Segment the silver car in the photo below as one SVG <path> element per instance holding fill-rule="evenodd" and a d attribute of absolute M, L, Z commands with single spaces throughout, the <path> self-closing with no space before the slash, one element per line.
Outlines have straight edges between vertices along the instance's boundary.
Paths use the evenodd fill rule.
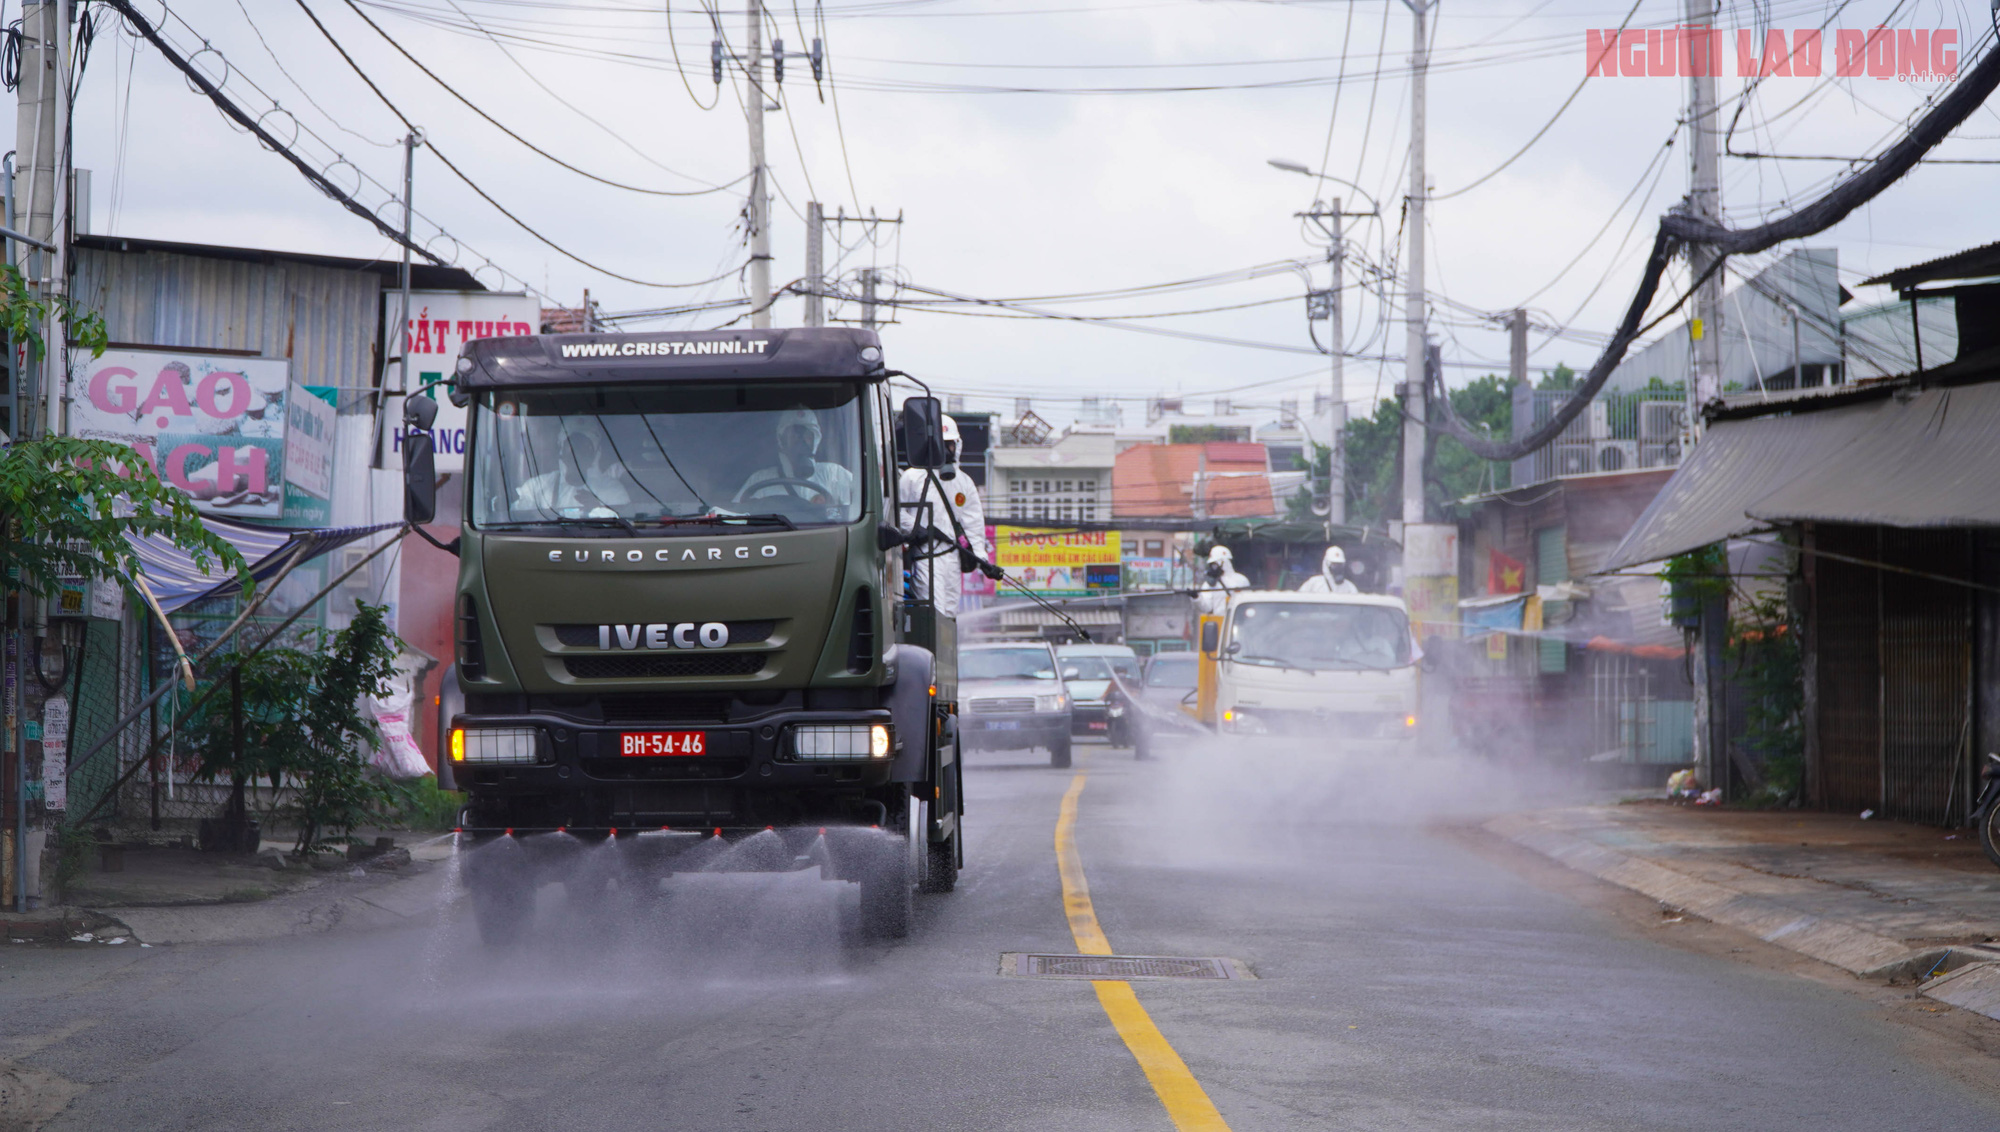
<path fill-rule="evenodd" d="M 1049 750 L 1052 767 L 1071 766 L 1071 698 L 1058 669 L 1056 656 L 1048 644 L 1040 642 L 995 642 L 961 647 L 959 655 L 959 699 L 961 706 L 961 741 L 967 749 L 1022 749 L 1038 747 Z"/>

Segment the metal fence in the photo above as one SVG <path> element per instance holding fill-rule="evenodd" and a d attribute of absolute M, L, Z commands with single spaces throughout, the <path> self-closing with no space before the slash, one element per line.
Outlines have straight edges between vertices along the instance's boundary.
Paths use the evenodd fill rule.
<path fill-rule="evenodd" d="M 1680 461 L 1686 414 L 1683 394 L 1675 388 L 1599 394 L 1563 431 L 1554 442 L 1513 463 L 1510 483 L 1518 487 L 1562 477 L 1675 467 Z M 1570 397 L 1569 391 L 1516 388 L 1513 407 L 1514 435 L 1519 437 L 1552 421 L 1556 409 Z"/>

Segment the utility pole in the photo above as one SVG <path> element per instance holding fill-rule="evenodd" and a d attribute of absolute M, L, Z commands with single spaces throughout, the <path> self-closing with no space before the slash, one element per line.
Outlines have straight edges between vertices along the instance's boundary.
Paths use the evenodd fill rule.
<path fill-rule="evenodd" d="M 69 224 L 69 179 L 65 172 L 71 160 L 67 139 L 71 0 L 25 0 L 21 25 L 17 119 L 18 184 L 10 187 L 12 197 L 23 204 L 20 218 L 26 234 L 48 251 L 25 252 L 25 279 L 42 299 L 57 300 L 66 292 Z M 14 757 L 14 890 L 16 911 L 26 911 L 31 876 L 38 875 L 39 837 L 28 830 L 25 720 L 30 716 L 25 673 L 30 640 L 42 633 L 43 606 L 24 591 L 17 591 L 5 654 L 9 735 Z M 41 330 L 45 344 L 35 396 L 28 396 L 27 367 L 17 376 L 13 436 L 24 439 L 65 433 L 67 328 L 54 302 Z"/>
<path fill-rule="evenodd" d="M 1346 420 L 1344 389 L 1344 362 L 1343 277 L 1344 235 L 1341 198 L 1335 197 L 1331 203 L 1329 257 L 1330 274 L 1329 305 L 1330 405 L 1328 524 L 1343 526 L 1346 522 L 1345 500 L 1344 435 Z"/>
<path fill-rule="evenodd" d="M 23 250 L 25 279 L 44 299 L 58 299 L 67 289 L 68 178 L 63 173 L 70 159 L 63 124 L 67 119 L 70 0 L 27 0 L 23 9 L 17 113 L 17 185 L 15 190 L 20 226 L 30 238 L 55 247 L 51 252 Z M 64 432 L 66 328 L 54 310 L 42 330 L 46 349 L 40 364 L 35 398 L 24 397 L 25 389 L 18 389 L 13 430 L 17 438 Z"/>
<path fill-rule="evenodd" d="M 1403 0 L 1413 13 L 1412 110 L 1407 206 L 1408 248 L 1406 310 L 1407 325 L 1402 513 L 1405 525 L 1426 522 L 1423 470 L 1425 445 L 1426 381 L 1426 305 L 1424 280 L 1426 175 L 1425 160 L 1425 86 L 1428 57 L 1427 17 L 1437 0 Z"/>
<path fill-rule="evenodd" d="M 395 328 L 389 342 L 396 347 L 397 381 L 394 390 L 389 389 L 385 373 L 376 399 L 375 445 L 372 467 L 378 469 L 385 467 L 382 439 L 390 427 L 401 427 L 389 423 L 389 398 L 408 396 L 408 355 L 412 340 L 410 329 L 409 308 L 411 304 L 411 250 L 413 210 L 414 151 L 425 142 L 421 129 L 414 129 L 403 141 L 405 152 L 405 173 L 403 199 L 402 252 L 399 274 L 399 316 L 391 325 Z"/>
<path fill-rule="evenodd" d="M 768 220 L 769 200 L 767 191 L 764 128 L 765 98 L 762 75 L 762 30 L 763 0 L 748 0 L 748 52 L 743 61 L 747 78 L 746 105 L 751 162 L 750 195 L 746 216 L 751 246 L 750 271 L 751 326 L 755 329 L 769 329 L 771 325 L 771 257 Z"/>
<path fill-rule="evenodd" d="M 824 327 L 824 301 L 822 293 L 825 289 L 823 241 L 825 223 L 822 205 L 816 201 L 808 201 L 806 212 L 807 231 L 805 281 L 807 290 L 804 302 L 804 325 L 808 327 Z"/>
<path fill-rule="evenodd" d="M 873 267 L 861 269 L 860 276 L 862 287 L 862 326 L 873 331 L 878 326 L 877 313 L 877 287 L 880 273 Z"/>
<path fill-rule="evenodd" d="M 1722 217 L 1718 164 L 1718 140 L 1715 74 L 1720 65 L 1719 38 L 1711 32 L 1716 18 L 1716 0 L 1687 0 L 1688 34 L 1706 47 L 1700 52 L 1689 51 L 1692 74 L 1690 78 L 1691 181 L 1688 205 L 1692 216 L 1720 225 Z M 1699 434 L 1701 405 L 1721 394 L 1720 347 L 1722 336 L 1723 275 L 1718 262 L 1721 257 L 1712 245 L 1697 243 L 1690 246 L 1690 268 L 1696 278 L 1712 271 L 1696 290 L 1692 350 L 1692 370 L 1687 390 L 1687 425 L 1691 436 Z"/>

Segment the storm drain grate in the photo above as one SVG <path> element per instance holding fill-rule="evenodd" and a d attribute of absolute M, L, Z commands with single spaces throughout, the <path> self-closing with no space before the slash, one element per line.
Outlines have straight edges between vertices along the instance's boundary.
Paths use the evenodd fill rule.
<path fill-rule="evenodd" d="M 1241 962 L 1229 958 L 1188 957 L 1069 955 L 1010 953 L 1003 956 L 1002 974 L 1019 977 L 1100 980 L 1158 979 L 1232 980 L 1254 978 Z"/>

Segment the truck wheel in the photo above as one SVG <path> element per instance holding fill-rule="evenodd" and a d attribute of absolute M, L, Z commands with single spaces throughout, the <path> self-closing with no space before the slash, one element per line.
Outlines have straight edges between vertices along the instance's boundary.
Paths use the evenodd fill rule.
<path fill-rule="evenodd" d="M 1069 768 L 1072 764 L 1072 741 L 1070 736 L 1065 735 L 1053 742 L 1050 749 L 1051 754 L 1050 763 L 1053 768 Z"/>
<path fill-rule="evenodd" d="M 489 947 L 503 947 L 517 944 L 532 924 L 535 907 L 535 889 L 526 882 L 511 880 L 497 880 L 475 883 L 470 887 L 475 921 L 483 944 Z"/>
<path fill-rule="evenodd" d="M 898 939 L 907 936 L 913 915 L 914 881 L 909 838 L 890 835 L 877 844 L 868 868 L 860 880 L 861 917 L 864 928 L 871 937 L 883 939 Z"/>

